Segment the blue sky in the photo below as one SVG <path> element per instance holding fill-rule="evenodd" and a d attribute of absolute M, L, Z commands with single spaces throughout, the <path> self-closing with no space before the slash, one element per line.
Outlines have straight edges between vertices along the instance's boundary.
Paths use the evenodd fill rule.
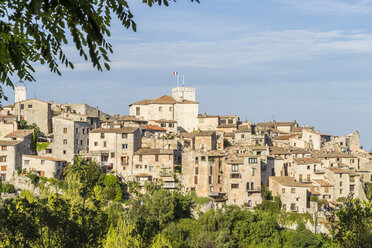
<path fill-rule="evenodd" d="M 314 126 L 322 132 L 340 136 L 359 130 L 361 134 L 361 144 L 368 149 L 372 149 L 372 0 L 204 0 L 197 4 L 184 0 L 179 0 L 177 4 L 171 3 L 170 7 L 146 7 L 138 0 L 130 0 L 139 32 L 126 31 L 115 22 L 110 40 L 114 49 L 110 71 L 101 73 L 91 68 L 90 64 L 81 60 L 70 46 L 65 49 L 76 66 L 75 71 L 63 70 L 63 77 L 52 75 L 45 67 L 37 67 L 36 83 L 28 83 L 28 96 L 64 103 L 69 102 L 85 102 L 109 113 L 128 114 L 128 105 L 132 102 L 148 98 L 153 98 L 170 93 L 176 82 L 171 72 L 178 71 L 185 76 L 186 86 L 196 86 L 200 113 L 221 114 L 238 114 L 242 120 L 247 119 L 256 122 L 274 120 L 281 121 L 296 120 L 300 123 Z M 5 91 L 13 102 L 13 93 L 10 88 Z"/>

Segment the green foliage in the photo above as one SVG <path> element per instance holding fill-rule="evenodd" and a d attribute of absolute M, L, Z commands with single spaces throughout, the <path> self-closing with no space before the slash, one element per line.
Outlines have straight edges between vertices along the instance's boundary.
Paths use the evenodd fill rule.
<path fill-rule="evenodd" d="M 18 128 L 21 129 L 32 129 L 34 130 L 34 134 L 37 136 L 39 136 L 41 134 L 40 129 L 37 125 L 36 123 L 32 123 L 31 125 L 28 125 L 26 120 L 20 120 L 18 123 Z M 36 143 L 36 139 L 35 137 L 35 141 Z"/>
<path fill-rule="evenodd" d="M 279 214 L 281 211 L 281 202 L 279 197 L 275 197 L 275 198 L 273 201 L 269 200 L 265 200 L 260 204 L 255 207 L 256 210 L 261 210 L 270 214 Z"/>
<path fill-rule="evenodd" d="M 30 173 L 25 175 L 29 178 L 30 178 L 31 182 L 34 186 L 37 186 L 40 180 L 40 177 L 38 176 L 34 173 Z"/>
<path fill-rule="evenodd" d="M 310 201 L 313 202 L 318 202 L 319 198 L 316 196 L 312 196 L 314 195 L 310 196 Z"/>
<path fill-rule="evenodd" d="M 1 192 L 6 193 L 13 193 L 15 192 L 15 188 L 14 185 L 7 183 L 3 184 L 1 186 Z"/>
<path fill-rule="evenodd" d="M 357 199 L 352 199 L 351 195 L 344 199 L 343 204 L 340 209 L 336 211 L 332 211 L 328 213 L 328 218 L 332 225 L 332 233 L 334 241 L 342 247 L 350 248 L 353 247 L 370 247 L 372 236 L 371 229 L 372 231 L 372 202 L 362 202 Z"/>
<path fill-rule="evenodd" d="M 36 147 L 37 147 L 37 151 L 41 151 L 46 149 L 50 144 L 50 142 L 37 142 Z"/>
<path fill-rule="evenodd" d="M 35 63 L 46 64 L 52 72 L 61 75 L 59 63 L 72 69 L 73 65 L 64 52 L 64 49 L 68 43 L 73 43 L 80 56 L 86 60 L 90 59 L 94 67 L 101 71 L 105 68 L 110 70 L 108 54 L 113 52 L 111 44 L 107 42 L 107 38 L 111 36 L 110 29 L 113 16 L 117 17 L 124 28 L 136 31 L 137 27 L 127 1 L 123 0 L 105 0 L 87 1 L 83 0 L 65 1 L 45 1 L 41 0 L 25 1 L 1 0 L 0 5 L 0 79 L 3 84 L 13 86 L 12 76 L 16 76 L 23 80 L 34 81 Z M 168 6 L 168 0 L 143 0 L 144 4 L 150 7 L 155 4 Z M 0 98 L 4 97 L 1 89 Z"/>
<path fill-rule="evenodd" d="M 295 232 L 291 236 L 289 240 L 289 245 L 294 248 L 316 248 L 321 247 L 321 241 L 315 233 L 314 235 L 311 231 L 307 230 L 304 224 L 300 223 L 297 228 Z"/>
<path fill-rule="evenodd" d="M 368 200 L 372 201 L 372 183 L 365 183 L 364 185 L 364 189 L 366 196 Z"/>
<path fill-rule="evenodd" d="M 39 199 L 35 198 L 30 202 L 27 197 L 11 199 L 4 201 L 0 206 L 0 218 L 1 222 L 0 229 L 0 246 L 3 247 L 102 247 L 102 239 L 107 229 L 107 215 L 102 211 L 98 209 L 84 209 L 79 205 L 73 204 L 69 201 L 57 196 L 51 196 L 51 197 Z"/>
<path fill-rule="evenodd" d="M 118 181 L 115 175 L 109 174 L 111 175 L 105 175 L 104 179 L 104 183 L 106 187 L 114 187 L 118 182 Z"/>
<path fill-rule="evenodd" d="M 104 246 L 106 248 L 125 248 L 129 247 L 134 248 L 140 248 L 144 247 L 143 244 L 141 237 L 135 231 L 135 227 L 132 223 L 131 225 L 127 224 L 127 222 L 124 218 L 120 218 L 116 226 L 112 225 L 110 227 L 108 231 L 107 237 L 105 241 Z"/>
<path fill-rule="evenodd" d="M 262 199 L 265 200 L 273 200 L 273 198 L 271 193 L 264 184 L 261 184 L 261 191 Z"/>

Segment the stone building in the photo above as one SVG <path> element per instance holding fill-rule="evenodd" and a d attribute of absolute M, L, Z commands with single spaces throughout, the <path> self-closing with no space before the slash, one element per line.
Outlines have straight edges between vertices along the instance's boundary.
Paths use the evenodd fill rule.
<path fill-rule="evenodd" d="M 17 102 L 13 105 L 9 105 L 3 108 L 8 110 L 10 114 L 18 116 L 18 120 L 25 120 L 30 125 L 34 123 L 39 127 L 41 132 L 48 134 L 52 132 L 52 115 L 51 104 L 47 102 L 36 99 L 30 99 Z"/>
<path fill-rule="evenodd" d="M 47 156 L 27 155 L 23 154 L 25 155 L 22 155 L 22 169 L 24 169 L 29 172 L 32 171 L 36 171 L 39 176 L 43 177 L 61 179 L 63 178 L 64 167 L 66 166 L 66 161 L 61 159 L 51 157 Z"/>
<path fill-rule="evenodd" d="M 0 154 L 1 180 L 4 181 L 10 180 L 12 178 L 14 171 L 22 168 L 22 154 L 33 154 L 30 147 L 32 136 L 33 130 L 18 130 L 12 132 L 4 137 L 0 142 L 1 149 Z"/>
<path fill-rule="evenodd" d="M 134 154 L 133 157 L 133 165 L 130 169 L 130 171 L 125 171 L 126 175 L 125 177 L 134 179 L 140 182 L 150 181 L 159 182 L 167 189 L 175 189 L 177 186 L 175 175 L 175 167 L 181 168 L 181 153 L 176 150 L 170 149 L 139 148 Z"/>
<path fill-rule="evenodd" d="M 314 131 L 307 129 L 303 129 L 302 136 L 302 140 L 308 142 L 311 149 L 319 150 L 325 146 L 327 142 L 331 141 L 331 135 L 324 134 L 316 131 Z"/>
<path fill-rule="evenodd" d="M 258 156 L 247 154 L 239 154 L 238 157 L 229 159 L 226 162 L 226 166 L 224 172 L 224 176 L 227 183 L 227 204 L 235 204 L 241 206 L 254 207 L 262 202 L 261 191 L 261 164 L 260 157 Z"/>
<path fill-rule="evenodd" d="M 55 116 L 57 117 L 53 117 L 53 138 L 50 140 L 52 141 L 48 148 L 43 155 L 53 156 L 53 157 L 70 162 L 72 161 L 74 156 L 79 154 L 81 152 L 85 152 L 89 151 L 89 133 L 93 126 L 89 123 L 85 121 L 77 121 L 59 116 Z"/>
<path fill-rule="evenodd" d="M 112 169 L 120 175 L 127 177 L 130 176 L 131 169 L 133 165 L 133 158 L 134 154 L 141 146 L 141 132 L 139 128 L 135 127 L 125 127 L 121 128 L 101 128 L 93 130 L 89 133 L 89 153 L 81 153 L 89 158 L 96 160 L 101 167 L 108 169 Z"/>
<path fill-rule="evenodd" d="M 198 108 L 199 103 L 195 101 L 195 88 L 187 87 L 178 87 L 172 89 L 172 96 L 166 95 L 153 99 L 136 102 L 129 105 L 130 115 L 139 118 L 146 120 L 170 120 L 177 121 L 179 130 L 189 132 L 197 130 L 197 126 Z"/>
<path fill-rule="evenodd" d="M 207 115 L 206 113 L 204 114 L 199 114 L 197 118 L 198 118 L 198 124 L 197 128 L 198 130 L 207 131 L 214 131 L 220 123 L 220 119 L 218 115 Z"/>
<path fill-rule="evenodd" d="M 296 181 L 303 182 L 308 182 L 308 183 L 312 181 L 312 179 L 318 178 L 322 178 L 319 175 L 318 171 L 324 171 L 323 165 L 319 159 L 313 158 L 295 158 L 294 157 L 292 166 L 289 169 L 289 176 L 293 177 Z"/>
<path fill-rule="evenodd" d="M 185 188 L 186 190 L 190 190 L 195 191 L 198 196 L 205 197 L 212 197 L 216 201 L 225 201 L 226 189 L 226 182 L 223 174 L 225 169 L 224 156 L 226 155 L 222 152 L 218 151 L 202 151 L 190 150 L 192 151 L 182 152 L 182 170 L 181 183 Z"/>
<path fill-rule="evenodd" d="M 282 204 L 282 209 L 285 211 L 295 212 L 302 213 L 306 213 L 310 208 L 310 189 L 312 186 L 312 184 L 303 183 L 296 181 L 291 177 L 279 177 L 270 177 L 269 189 L 274 197 L 279 196 L 281 200 Z"/>

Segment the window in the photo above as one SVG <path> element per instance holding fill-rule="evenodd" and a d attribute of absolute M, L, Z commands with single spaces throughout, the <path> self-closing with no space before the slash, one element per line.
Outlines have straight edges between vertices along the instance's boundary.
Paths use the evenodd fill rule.
<path fill-rule="evenodd" d="M 310 182 L 311 178 L 311 175 L 309 174 L 307 174 L 307 182 Z"/>
<path fill-rule="evenodd" d="M 67 133 L 67 128 L 63 128 L 63 133 Z"/>
<path fill-rule="evenodd" d="M 273 168 L 271 168 L 271 176 L 275 176 L 275 169 Z"/>
<path fill-rule="evenodd" d="M 282 188 L 282 193 L 285 194 L 285 188 Z"/>
<path fill-rule="evenodd" d="M 221 176 L 219 175 L 217 179 L 217 183 L 220 184 L 221 184 Z"/>
<path fill-rule="evenodd" d="M 162 112 L 162 107 L 159 107 L 159 112 Z"/>
<path fill-rule="evenodd" d="M 140 115 L 140 107 L 136 107 L 136 115 Z"/>
<path fill-rule="evenodd" d="M 84 135 L 85 133 L 85 129 L 83 127 L 82 132 Z"/>
<path fill-rule="evenodd" d="M 100 135 L 101 139 L 104 139 L 105 137 L 105 133 L 101 133 Z"/>
<path fill-rule="evenodd" d="M 137 169 L 141 169 L 142 167 L 142 165 L 138 164 L 134 167 Z"/>
<path fill-rule="evenodd" d="M 307 170 L 310 170 L 310 165 L 308 165 L 307 168 Z"/>
<path fill-rule="evenodd" d="M 241 174 L 237 173 L 232 173 L 231 176 L 231 178 L 241 178 Z"/>
<path fill-rule="evenodd" d="M 46 154 L 52 154 L 52 149 L 46 149 Z"/>
<path fill-rule="evenodd" d="M 79 140 L 77 138 L 76 140 L 76 144 L 78 145 L 79 144 Z"/>
<path fill-rule="evenodd" d="M 1 174 L 1 179 L 2 181 L 6 181 L 6 174 Z"/>
<path fill-rule="evenodd" d="M 149 171 L 153 171 L 153 166 L 149 166 Z"/>
<path fill-rule="evenodd" d="M 41 160 L 41 163 L 42 165 L 45 164 L 45 160 Z"/>
<path fill-rule="evenodd" d="M 342 178 L 342 173 L 340 173 L 340 178 Z"/>
<path fill-rule="evenodd" d="M 166 123 L 161 123 L 161 127 L 166 127 Z"/>
<path fill-rule="evenodd" d="M 26 160 L 24 161 L 25 165 L 29 165 L 30 160 L 29 162 L 29 160 Z"/>
<path fill-rule="evenodd" d="M 208 180 L 210 185 L 211 183 L 212 185 L 212 176 L 209 176 Z"/>
<path fill-rule="evenodd" d="M 66 150 L 63 150 L 63 154 L 66 154 L 67 153 Z"/>
<path fill-rule="evenodd" d="M 76 129 L 76 134 L 80 133 L 79 132 L 79 129 L 77 127 Z"/>
<path fill-rule="evenodd" d="M 195 174 L 198 175 L 199 173 L 198 167 L 195 167 Z"/>
<path fill-rule="evenodd" d="M 235 189 L 239 188 L 239 184 L 231 184 L 231 189 Z"/>
<path fill-rule="evenodd" d="M 7 156 L 0 156 L 0 162 L 6 162 L 6 160 Z"/>
<path fill-rule="evenodd" d="M 201 156 L 201 161 L 206 161 L 206 157 L 205 156 Z"/>
<path fill-rule="evenodd" d="M 7 171 L 7 166 L 1 166 L 1 171 Z"/>
<path fill-rule="evenodd" d="M 169 123 L 169 127 L 173 127 L 172 128 L 174 127 L 174 123 Z"/>
<path fill-rule="evenodd" d="M 210 175 L 214 174 L 213 173 L 213 168 L 214 167 L 210 166 Z"/>
<path fill-rule="evenodd" d="M 244 139 L 244 134 L 241 134 L 241 138 Z"/>
<path fill-rule="evenodd" d="M 108 142 L 104 141 L 103 146 L 106 147 L 107 147 L 107 143 Z"/>
<path fill-rule="evenodd" d="M 98 142 L 94 142 L 94 146 L 98 146 Z"/>
<path fill-rule="evenodd" d="M 252 168 L 252 176 L 255 176 L 255 168 Z"/>
<path fill-rule="evenodd" d="M 169 107 L 169 111 L 171 112 L 173 108 L 171 107 Z"/>
<path fill-rule="evenodd" d="M 80 140 L 80 144 L 82 147 L 83 143 L 83 140 Z"/>
<path fill-rule="evenodd" d="M 340 182 L 340 186 L 342 186 L 342 182 Z"/>
<path fill-rule="evenodd" d="M 239 170 L 239 165 L 237 164 L 233 164 L 232 167 L 232 172 L 238 172 Z"/>
<path fill-rule="evenodd" d="M 194 184 L 198 184 L 198 176 L 196 174 L 194 177 Z"/>
<path fill-rule="evenodd" d="M 342 194 L 342 189 L 340 189 L 340 194 Z"/>
<path fill-rule="evenodd" d="M 7 151 L 7 146 L 2 146 L 1 149 L 3 151 Z"/>
<path fill-rule="evenodd" d="M 257 158 L 249 158 L 248 162 L 251 163 L 257 163 Z"/>
<path fill-rule="evenodd" d="M 21 104 L 20 108 L 23 109 L 24 109 L 24 104 Z"/>
<path fill-rule="evenodd" d="M 296 188 L 291 188 L 291 192 L 292 194 L 296 193 Z"/>
<path fill-rule="evenodd" d="M 159 155 L 155 155 L 155 161 L 158 162 L 159 160 Z"/>
<path fill-rule="evenodd" d="M 142 162 L 142 158 L 143 159 L 141 154 L 140 156 L 139 154 L 139 161 Z"/>
<path fill-rule="evenodd" d="M 234 121 L 231 119 L 229 119 L 228 122 L 228 124 L 233 124 Z"/>
<path fill-rule="evenodd" d="M 128 144 L 122 144 L 122 148 L 123 150 L 127 150 L 128 148 Z"/>
<path fill-rule="evenodd" d="M 113 151 L 111 154 L 111 158 L 115 158 L 115 153 Z"/>
<path fill-rule="evenodd" d="M 350 191 L 353 192 L 354 192 L 354 188 L 355 186 L 354 185 L 350 185 Z"/>
<path fill-rule="evenodd" d="M 195 157 L 195 164 L 198 164 L 199 160 L 199 157 Z"/>
<path fill-rule="evenodd" d="M 126 133 L 122 133 L 122 139 L 127 139 L 128 138 L 128 134 Z"/>
<path fill-rule="evenodd" d="M 67 139 L 63 139 L 63 144 L 67 144 Z"/>

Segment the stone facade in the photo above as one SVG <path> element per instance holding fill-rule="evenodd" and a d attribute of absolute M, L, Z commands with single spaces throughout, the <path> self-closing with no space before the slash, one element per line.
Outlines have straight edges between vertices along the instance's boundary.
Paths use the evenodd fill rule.
<path fill-rule="evenodd" d="M 51 178 L 61 179 L 63 178 L 63 174 L 64 168 L 66 164 L 66 162 L 67 161 L 56 158 L 44 156 L 30 155 L 23 155 L 22 158 L 22 169 L 24 169 L 28 172 L 35 171 L 39 176 Z"/>

